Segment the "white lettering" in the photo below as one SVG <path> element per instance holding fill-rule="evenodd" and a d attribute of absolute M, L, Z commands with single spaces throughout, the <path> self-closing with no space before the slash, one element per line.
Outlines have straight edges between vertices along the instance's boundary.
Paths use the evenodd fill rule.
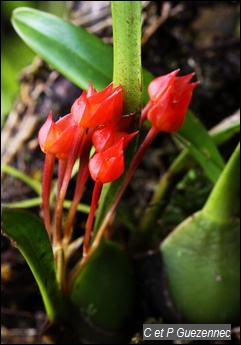
<path fill-rule="evenodd" d="M 168 335 L 174 333 L 174 328 L 168 328 L 167 330 L 166 337 L 170 336 Z"/>
<path fill-rule="evenodd" d="M 149 337 L 150 337 L 152 333 L 151 334 L 152 329 L 150 328 L 145 328 L 143 334 L 144 332 L 144 336 L 148 338 Z M 146 334 L 146 330 L 147 332 L 149 329 L 150 333 L 148 333 L 149 335 Z"/>
<path fill-rule="evenodd" d="M 178 328 L 177 332 L 177 336 L 179 337 L 183 337 L 184 335 L 184 328 Z"/>
<path fill-rule="evenodd" d="M 199 330 L 198 329 L 198 333 L 197 337 L 199 337 L 200 332 L 201 333 L 200 337 L 207 337 L 207 330 L 201 330 L 203 331 Z"/>
<path fill-rule="evenodd" d="M 226 330 L 225 334 L 226 332 L 226 337 L 230 337 L 231 335 L 231 331 L 230 330 Z"/>
<path fill-rule="evenodd" d="M 157 337 L 161 336 L 160 335 L 160 330 L 155 330 L 154 336 Z"/>

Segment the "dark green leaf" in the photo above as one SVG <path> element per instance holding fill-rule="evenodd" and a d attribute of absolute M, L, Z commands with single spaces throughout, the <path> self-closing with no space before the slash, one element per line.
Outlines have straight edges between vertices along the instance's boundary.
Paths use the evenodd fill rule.
<path fill-rule="evenodd" d="M 2 226 L 3 232 L 21 252 L 28 264 L 37 282 L 50 320 L 53 320 L 58 309 L 59 304 L 60 292 L 56 278 L 54 258 L 51 245 L 46 231 L 41 221 L 31 213 L 21 210 L 4 208 L 2 212 Z"/>

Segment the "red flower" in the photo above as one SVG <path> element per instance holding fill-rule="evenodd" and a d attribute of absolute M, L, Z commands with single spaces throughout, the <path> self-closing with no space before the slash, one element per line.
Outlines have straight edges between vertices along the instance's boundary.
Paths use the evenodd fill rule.
<path fill-rule="evenodd" d="M 45 153 L 50 153 L 54 154 L 58 158 L 63 159 L 67 159 L 67 158 L 72 146 L 72 143 L 77 127 L 73 120 L 71 113 L 61 118 L 55 123 L 52 118 L 52 112 L 50 112 L 47 119 L 41 128 L 38 137 L 41 150 Z"/>
<path fill-rule="evenodd" d="M 115 143 L 121 139 L 124 139 L 123 144 L 123 149 L 125 149 L 129 142 L 137 133 L 138 132 L 136 132 L 129 134 L 123 131 L 116 131 L 115 128 L 116 128 L 115 124 L 111 123 L 111 124 L 101 127 L 95 130 L 92 136 L 92 141 L 95 148 L 97 152 L 103 151 L 109 148 L 115 144 Z"/>
<path fill-rule="evenodd" d="M 123 138 L 117 142 L 112 146 L 105 151 L 101 151 L 97 153 L 90 159 L 89 164 L 89 168 L 90 174 L 93 180 L 98 182 L 105 183 L 111 182 L 119 178 L 124 171 L 124 157 L 123 152 L 124 138 Z"/>
<path fill-rule="evenodd" d="M 148 110 L 147 117 L 154 127 L 159 131 L 170 132 L 174 132 L 180 129 L 184 121 L 185 115 L 193 93 L 194 88 L 198 85 L 198 82 L 189 83 L 191 80 L 194 74 L 192 73 L 185 76 L 177 77 L 176 76 L 179 70 L 172 71 L 173 72 L 155 79 L 149 84 L 148 91 L 150 99 L 146 107 Z"/>
<path fill-rule="evenodd" d="M 89 83 L 89 88 L 87 94 L 84 90 L 80 97 L 76 100 L 72 106 L 71 110 L 74 120 L 78 125 L 86 127 L 96 127 L 100 125 L 104 125 L 113 122 L 117 122 L 119 121 L 123 111 L 123 95 L 121 86 L 113 87 L 113 82 L 104 89 L 98 92 L 94 89 L 91 83 Z"/>

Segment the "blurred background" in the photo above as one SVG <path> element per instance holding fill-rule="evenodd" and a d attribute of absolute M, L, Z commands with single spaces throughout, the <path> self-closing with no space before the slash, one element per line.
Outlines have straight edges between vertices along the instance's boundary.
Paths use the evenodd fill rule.
<path fill-rule="evenodd" d="M 27 47 L 27 46 L 17 34 L 11 24 L 11 16 L 14 9 L 18 7 L 30 7 L 45 11 L 62 17 L 66 6 L 65 1 L 53 2 L 55 1 L 1 1 L 1 50 L 2 85 L 1 90 L 1 117 L 2 121 L 11 109 L 15 98 L 19 91 L 19 75 L 23 68 L 30 64 L 35 56 L 34 52 Z"/>

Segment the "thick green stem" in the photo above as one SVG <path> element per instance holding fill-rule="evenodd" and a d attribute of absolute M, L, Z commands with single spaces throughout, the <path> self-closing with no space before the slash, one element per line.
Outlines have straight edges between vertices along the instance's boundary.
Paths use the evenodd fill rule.
<path fill-rule="evenodd" d="M 142 77 L 141 54 L 141 1 L 111 1 L 112 11 L 114 58 L 114 64 L 113 79 L 114 85 L 122 85 L 124 97 L 124 114 L 134 113 L 136 115 L 129 129 L 131 133 L 140 128 L 140 118 L 142 106 Z M 116 197 L 133 158 L 137 143 L 137 135 L 125 150 L 125 171 L 121 178 L 105 186 L 99 205 L 94 228 L 93 240 L 96 237 L 102 224 L 106 224 L 106 219 L 112 218 L 112 215 L 107 215 Z M 104 230 L 99 233 L 103 234 Z"/>
<path fill-rule="evenodd" d="M 237 206 L 238 198 L 240 191 L 240 145 L 239 143 L 225 167 L 219 179 L 215 185 L 202 211 L 207 215 L 219 221 L 228 221 L 231 217 L 235 215 L 235 211 L 237 211 Z"/>
<path fill-rule="evenodd" d="M 124 95 L 124 113 L 127 114 L 133 112 L 140 116 L 142 105 L 142 86 L 141 63 L 141 1 L 112 1 L 111 4 L 112 8 L 113 30 L 114 60 L 114 69 L 113 80 L 115 85 L 122 84 Z"/>

